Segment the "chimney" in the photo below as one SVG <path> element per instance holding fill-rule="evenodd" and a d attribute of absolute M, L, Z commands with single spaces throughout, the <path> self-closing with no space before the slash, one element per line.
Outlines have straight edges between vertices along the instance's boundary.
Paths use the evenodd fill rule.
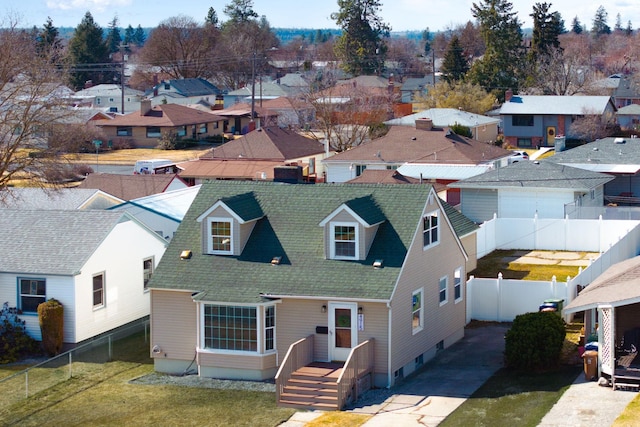
<path fill-rule="evenodd" d="M 140 103 L 140 112 L 141 116 L 143 116 L 147 115 L 148 112 L 151 111 L 151 100 L 149 99 L 142 99 Z"/>
<path fill-rule="evenodd" d="M 433 126 L 432 120 L 428 118 L 417 118 L 415 121 L 415 126 L 417 130 L 426 130 L 428 131 L 432 130 Z"/>
<path fill-rule="evenodd" d="M 513 91 L 511 89 L 507 89 L 507 91 L 505 93 L 505 102 L 510 102 L 510 101 L 513 96 Z"/>
<path fill-rule="evenodd" d="M 93 83 L 92 80 L 87 80 L 84 85 L 84 89 L 87 89 L 93 87 Z"/>

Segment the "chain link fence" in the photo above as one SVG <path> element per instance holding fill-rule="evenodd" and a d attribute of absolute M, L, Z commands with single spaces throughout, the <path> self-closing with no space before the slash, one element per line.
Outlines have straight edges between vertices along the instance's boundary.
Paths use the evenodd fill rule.
<path fill-rule="evenodd" d="M 75 377 L 94 378 L 99 381 L 105 363 L 115 360 L 127 360 L 129 355 L 136 352 L 144 351 L 148 352 L 149 319 L 117 329 L 117 330 L 93 339 L 59 355 L 41 362 L 7 377 L 0 379 L 0 409 L 19 402 L 40 392 Z"/>

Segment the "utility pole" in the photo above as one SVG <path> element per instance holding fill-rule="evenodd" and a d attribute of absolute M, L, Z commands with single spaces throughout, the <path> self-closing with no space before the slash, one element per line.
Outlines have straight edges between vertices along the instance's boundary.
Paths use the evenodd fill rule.
<path fill-rule="evenodd" d="M 252 63 L 252 80 L 251 101 L 251 117 L 250 121 L 254 123 L 255 113 L 255 69 L 256 53 L 254 50 L 253 54 Z"/>
<path fill-rule="evenodd" d="M 120 49 L 122 57 L 120 73 L 121 89 L 121 114 L 125 114 L 125 77 L 124 79 L 125 73 L 125 48 L 129 47 L 127 45 L 120 44 Z"/>

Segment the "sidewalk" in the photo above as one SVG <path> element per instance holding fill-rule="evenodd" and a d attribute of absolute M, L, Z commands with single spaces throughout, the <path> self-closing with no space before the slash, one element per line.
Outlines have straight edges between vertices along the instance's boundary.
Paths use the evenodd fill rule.
<path fill-rule="evenodd" d="M 494 324 L 465 330 L 465 337 L 430 361 L 420 373 L 390 390 L 374 390 L 368 393 L 353 407 L 348 407 L 347 411 L 374 415 L 363 427 L 381 427 L 394 426 L 413 427 L 436 426 L 458 407 L 503 365 L 504 335 L 508 329 L 507 325 Z M 639 393 L 599 386 L 595 381 L 586 382 L 582 373 L 542 420 L 538 427 L 610 426 L 628 404 Z M 298 412 L 280 427 L 301 427 L 323 413 L 321 412 Z"/>

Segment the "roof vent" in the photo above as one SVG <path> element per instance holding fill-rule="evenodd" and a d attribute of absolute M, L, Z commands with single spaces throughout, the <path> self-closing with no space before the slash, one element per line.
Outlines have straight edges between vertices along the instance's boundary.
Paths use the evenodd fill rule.
<path fill-rule="evenodd" d="M 183 250 L 180 255 L 180 259 L 185 260 L 187 260 L 191 258 L 192 256 L 192 251 L 190 250 Z"/>
<path fill-rule="evenodd" d="M 617 144 L 625 144 L 626 142 L 626 140 L 624 138 L 618 137 L 614 139 L 614 143 Z"/>
<path fill-rule="evenodd" d="M 271 265 L 279 265 L 281 263 L 282 257 L 280 256 L 274 256 L 271 261 Z"/>
<path fill-rule="evenodd" d="M 383 268 L 384 264 L 384 260 L 382 259 L 376 259 L 373 264 L 374 269 L 378 269 Z"/>

